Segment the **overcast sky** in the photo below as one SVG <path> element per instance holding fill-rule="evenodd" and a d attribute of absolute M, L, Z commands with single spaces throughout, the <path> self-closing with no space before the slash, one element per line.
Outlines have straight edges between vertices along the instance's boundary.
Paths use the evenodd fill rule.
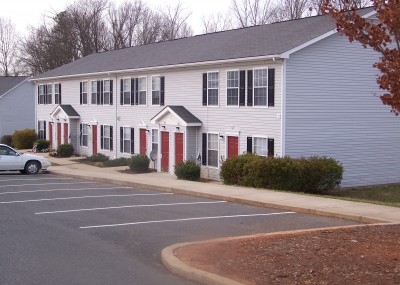
<path fill-rule="evenodd" d="M 18 32 L 22 35 L 26 35 L 28 25 L 38 27 L 43 21 L 43 15 L 50 15 L 56 12 L 62 11 L 67 5 L 75 2 L 75 0 L 1 0 L 0 17 L 3 18 L 10 19 L 15 25 Z M 183 7 L 188 11 L 192 12 L 188 20 L 196 35 L 197 34 L 201 33 L 203 28 L 201 19 L 203 15 L 208 15 L 220 12 L 226 12 L 230 6 L 231 0 L 181 0 Z M 165 7 L 166 5 L 175 6 L 180 0 L 141 0 L 150 6 L 155 8 L 160 7 Z M 125 2 L 123 0 L 109 0 L 110 2 L 119 3 Z"/>

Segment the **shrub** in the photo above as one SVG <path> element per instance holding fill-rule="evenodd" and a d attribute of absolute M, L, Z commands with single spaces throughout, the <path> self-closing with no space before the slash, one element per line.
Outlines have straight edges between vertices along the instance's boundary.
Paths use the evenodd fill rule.
<path fill-rule="evenodd" d="M 187 160 L 178 164 L 175 168 L 174 172 L 178 179 L 186 180 L 195 181 L 199 180 L 200 176 L 200 167 L 195 161 L 191 160 Z"/>
<path fill-rule="evenodd" d="M 150 161 L 150 159 L 145 155 L 133 155 L 130 160 L 130 162 L 129 167 L 132 172 L 139 173 L 144 173 L 148 172 Z"/>
<path fill-rule="evenodd" d="M 44 150 L 48 150 L 50 146 L 50 142 L 47 140 L 43 139 L 39 139 L 34 142 L 34 143 L 36 146 L 37 151 L 40 152 Z"/>
<path fill-rule="evenodd" d="M 105 162 L 109 160 L 109 157 L 103 154 L 99 153 L 95 154 L 89 157 L 88 159 L 93 162 Z"/>
<path fill-rule="evenodd" d="M 8 145 L 12 147 L 13 146 L 12 139 L 12 135 L 4 135 L 1 139 L 1 143 L 4 144 Z"/>
<path fill-rule="evenodd" d="M 296 159 L 288 157 L 280 158 L 268 158 L 252 156 L 247 154 L 229 159 L 221 166 L 221 178 L 225 184 L 232 184 L 250 187 L 276 189 L 294 191 L 301 191 L 307 193 L 325 193 L 339 187 L 342 179 L 343 171 L 342 165 L 337 161 L 331 158 L 313 156 L 308 158 L 298 158 Z"/>
<path fill-rule="evenodd" d="M 32 149 L 35 141 L 37 137 L 35 130 L 31 129 L 25 129 L 21 130 L 15 131 L 12 137 L 12 141 L 15 148 L 20 149 Z"/>
<path fill-rule="evenodd" d="M 108 160 L 104 162 L 104 166 L 108 167 L 125 166 L 129 166 L 130 160 L 131 159 L 127 158 L 122 157 L 120 158 L 115 159 L 111 160 Z"/>
<path fill-rule="evenodd" d="M 74 152 L 74 148 L 73 145 L 69 144 L 62 144 L 58 146 L 57 151 L 57 156 L 60 157 L 70 157 L 72 156 Z"/>

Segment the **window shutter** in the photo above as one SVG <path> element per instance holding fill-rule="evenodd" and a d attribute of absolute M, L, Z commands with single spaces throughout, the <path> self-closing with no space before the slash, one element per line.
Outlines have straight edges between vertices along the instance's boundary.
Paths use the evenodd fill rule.
<path fill-rule="evenodd" d="M 102 79 L 100 82 L 100 104 L 103 105 L 104 103 L 104 83 Z"/>
<path fill-rule="evenodd" d="M 47 126 L 46 125 L 46 121 L 44 121 L 44 139 L 47 139 L 46 134 L 46 130 Z"/>
<path fill-rule="evenodd" d="M 83 126 L 84 125 L 80 124 L 80 146 L 82 146 L 82 132 Z"/>
<path fill-rule="evenodd" d="M 61 84 L 57 84 L 59 85 L 59 105 L 63 104 L 62 103 L 62 98 L 61 93 L 62 95 L 61 90 Z"/>
<path fill-rule="evenodd" d="M 131 78 L 131 91 L 130 89 L 131 93 L 131 100 L 130 104 L 133 105 L 135 104 L 135 79 L 133 78 Z"/>
<path fill-rule="evenodd" d="M 121 153 L 125 151 L 124 150 L 123 145 L 124 147 L 123 140 L 123 127 L 120 127 L 120 151 Z"/>
<path fill-rule="evenodd" d="M 241 72 L 240 70 L 239 87 L 240 85 L 239 94 L 239 106 L 245 106 L 245 72 L 243 69 Z"/>
<path fill-rule="evenodd" d="M 82 97 L 82 87 L 83 83 L 81 81 L 80 83 L 80 105 L 82 105 L 83 98 Z"/>
<path fill-rule="evenodd" d="M 203 133 L 202 136 L 202 165 L 207 165 L 207 133 Z"/>
<path fill-rule="evenodd" d="M 131 128 L 131 154 L 134 154 L 134 128 Z"/>
<path fill-rule="evenodd" d="M 207 106 L 207 73 L 203 73 L 203 89 L 202 104 L 203 106 Z"/>
<path fill-rule="evenodd" d="M 120 79 L 120 105 L 123 105 L 124 104 L 124 100 L 123 87 L 123 79 Z"/>
<path fill-rule="evenodd" d="M 47 91 L 47 85 L 44 85 L 44 104 L 45 104 L 49 103 L 47 101 L 47 93 L 48 89 Z"/>
<path fill-rule="evenodd" d="M 39 129 L 40 131 L 40 121 L 37 121 L 37 134 L 39 135 L 40 134 Z M 40 138 L 40 137 L 39 136 L 39 138 Z"/>
<path fill-rule="evenodd" d="M 275 69 L 268 69 L 268 106 L 274 106 L 275 88 Z"/>
<path fill-rule="evenodd" d="M 247 137 L 247 153 L 252 153 L 253 151 L 253 142 L 252 137 Z"/>
<path fill-rule="evenodd" d="M 163 106 L 164 106 L 165 102 L 165 78 L 166 77 L 162 76 L 160 78 L 160 105 Z"/>
<path fill-rule="evenodd" d="M 274 157 L 274 139 L 270 139 L 269 137 L 268 142 L 268 157 Z"/>
<path fill-rule="evenodd" d="M 101 98 L 100 91 L 101 87 L 101 83 L 98 79 L 97 81 L 97 105 L 100 105 L 101 104 L 100 100 Z"/>
<path fill-rule="evenodd" d="M 113 126 L 110 126 L 110 151 L 113 151 Z"/>
<path fill-rule="evenodd" d="M 38 85 L 38 89 L 37 98 L 37 104 L 41 103 L 40 102 L 40 98 L 39 100 L 40 96 L 39 98 L 40 90 L 40 85 Z"/>
<path fill-rule="evenodd" d="M 135 82 L 134 86 L 135 86 L 134 92 L 135 100 L 135 104 L 137 105 L 139 104 L 138 100 L 139 101 L 138 97 L 139 97 L 138 93 L 139 94 L 138 88 L 139 90 L 138 85 L 139 87 L 138 80 L 140 79 L 136 78 L 135 78 L 134 82 Z"/>
<path fill-rule="evenodd" d="M 100 143 L 101 149 L 105 148 L 104 147 L 104 127 L 105 126 L 101 125 L 100 132 L 100 138 L 101 136 Z"/>
<path fill-rule="evenodd" d="M 110 105 L 113 105 L 113 80 L 110 80 Z"/>
<path fill-rule="evenodd" d="M 249 106 L 253 106 L 253 72 L 252 70 L 248 70 L 248 88 L 247 101 L 247 105 Z"/>

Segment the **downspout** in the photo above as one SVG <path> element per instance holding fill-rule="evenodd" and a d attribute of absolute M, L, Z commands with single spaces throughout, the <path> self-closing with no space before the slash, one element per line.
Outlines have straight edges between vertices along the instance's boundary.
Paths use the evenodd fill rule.
<path fill-rule="evenodd" d="M 118 136 L 118 102 L 117 98 L 118 98 L 117 93 L 118 88 L 117 87 L 118 82 L 117 75 L 115 75 L 115 84 L 113 84 L 113 89 L 117 90 L 116 91 L 112 90 L 113 94 L 113 98 L 115 93 L 116 97 L 112 99 L 115 104 L 115 134 L 116 132 L 115 140 L 113 140 L 115 143 L 115 159 L 117 159 L 118 147 L 120 145 L 120 141 L 116 141 L 120 139 L 120 136 Z"/>
<path fill-rule="evenodd" d="M 281 157 L 284 157 L 286 154 L 285 148 L 286 136 L 286 67 L 287 59 L 284 58 L 282 63 L 281 82 Z"/>

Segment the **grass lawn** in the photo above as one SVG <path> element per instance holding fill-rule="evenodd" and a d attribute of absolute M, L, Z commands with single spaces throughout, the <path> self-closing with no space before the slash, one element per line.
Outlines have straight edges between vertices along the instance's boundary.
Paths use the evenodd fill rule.
<path fill-rule="evenodd" d="M 391 206 L 400 207 L 400 183 L 395 185 L 379 186 L 371 187 L 367 187 L 347 188 L 332 192 L 324 196 L 342 199 L 356 201 L 372 203 L 386 205 Z"/>

